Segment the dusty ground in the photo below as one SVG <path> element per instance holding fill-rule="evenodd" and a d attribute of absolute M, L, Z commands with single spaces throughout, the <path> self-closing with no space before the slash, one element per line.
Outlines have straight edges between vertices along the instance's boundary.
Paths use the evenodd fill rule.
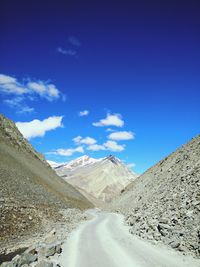
<path fill-rule="evenodd" d="M 0 263 L 4 261 L 11 260 L 15 254 L 20 254 L 23 250 L 25 248 L 31 247 L 43 242 L 50 232 L 55 231 L 56 233 L 56 237 L 57 241 L 61 241 L 67 238 L 69 234 L 74 228 L 78 226 L 81 221 L 88 219 L 88 216 L 83 212 L 77 209 L 63 209 L 58 212 L 60 213 L 55 213 L 56 217 L 52 221 L 52 216 L 48 217 L 40 217 L 40 221 L 38 229 L 33 223 L 33 227 L 27 228 L 23 227 L 28 217 L 22 217 L 22 229 L 17 229 L 14 225 L 14 220 L 13 223 L 13 227 L 8 228 L 11 234 L 13 230 L 13 234 L 6 239 L 4 237 L 1 241 L 0 256 Z M 38 219 L 38 213 L 36 217 Z M 32 218 L 34 219 L 34 215 Z"/>

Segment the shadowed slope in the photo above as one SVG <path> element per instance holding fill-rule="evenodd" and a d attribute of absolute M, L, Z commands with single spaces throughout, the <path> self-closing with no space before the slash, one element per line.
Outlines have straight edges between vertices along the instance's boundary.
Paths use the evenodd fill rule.
<path fill-rule="evenodd" d="M 37 153 L 33 148 L 23 137 L 16 127 L 14 123 L 0 114 L 0 185 L 1 183 L 0 192 L 0 230 L 1 234 L 0 239 L 0 245 L 8 241 L 17 237 L 28 235 L 29 232 L 40 231 L 43 225 L 42 222 L 49 219 L 58 220 L 60 217 L 59 210 L 63 208 L 71 208 L 86 209 L 93 206 L 88 200 L 75 189 L 57 175 L 43 158 L 41 154 Z"/>

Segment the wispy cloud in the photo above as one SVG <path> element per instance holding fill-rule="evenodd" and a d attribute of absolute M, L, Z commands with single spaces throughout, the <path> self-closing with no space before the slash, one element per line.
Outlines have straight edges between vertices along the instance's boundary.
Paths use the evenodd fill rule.
<path fill-rule="evenodd" d="M 17 79 L 13 77 L 7 75 L 1 74 L 0 75 L 0 92 L 2 93 L 9 94 L 22 95 L 28 93 L 29 93 L 29 89 L 21 83 L 17 81 Z"/>
<path fill-rule="evenodd" d="M 110 126 L 123 127 L 124 123 L 123 119 L 122 121 L 122 116 L 119 114 L 110 114 L 108 113 L 105 119 L 102 119 L 98 122 L 93 123 L 93 126 L 99 127 Z"/>
<path fill-rule="evenodd" d="M 80 147 L 72 148 L 65 149 L 61 148 L 56 150 L 52 152 L 48 152 L 45 154 L 53 154 L 63 156 L 70 156 L 74 154 L 75 153 L 84 153 L 84 150 L 82 146 L 78 146 Z"/>
<path fill-rule="evenodd" d="M 23 79 L 20 81 L 16 78 L 8 75 L 0 74 L 0 94 L 1 94 L 5 97 L 9 97 L 9 99 L 6 98 L 3 102 L 13 108 L 16 108 L 18 113 L 27 113 L 33 112 L 34 108 L 28 106 L 25 101 L 27 100 L 30 101 L 35 101 L 40 98 L 41 99 L 45 99 L 51 102 L 60 98 L 64 101 L 64 96 L 53 83 L 47 82 L 41 80 Z"/>
<path fill-rule="evenodd" d="M 46 119 L 42 120 L 35 119 L 29 122 L 17 122 L 16 125 L 21 133 L 22 133 L 24 137 L 30 140 L 31 138 L 40 137 L 44 136 L 47 131 L 53 130 L 59 127 L 63 127 L 62 122 L 63 116 L 53 116 Z"/>
<path fill-rule="evenodd" d="M 50 101 L 54 101 L 52 100 L 57 99 L 60 97 L 60 93 L 59 91 L 54 84 L 49 84 L 42 81 L 39 81 L 35 82 L 28 82 L 27 84 L 27 88 L 41 97 L 45 98 Z"/>
<path fill-rule="evenodd" d="M 68 42 L 67 47 L 64 47 L 64 48 L 60 46 L 56 49 L 58 53 L 63 54 L 61 55 L 69 56 L 77 58 L 78 56 L 78 49 L 81 45 L 81 43 L 79 39 L 74 36 L 69 36 L 68 38 Z"/>
<path fill-rule="evenodd" d="M 80 111 L 78 114 L 80 117 L 89 115 L 89 111 L 87 110 L 82 110 L 84 111 Z"/>
<path fill-rule="evenodd" d="M 4 103 L 12 108 L 15 108 L 17 113 L 32 113 L 34 110 L 34 108 L 28 106 L 24 101 L 24 97 L 18 96 L 19 97 L 15 97 L 11 99 L 6 99 L 3 101 Z"/>
<path fill-rule="evenodd" d="M 79 39 L 74 36 L 69 36 L 68 41 L 68 42 L 74 46 L 79 47 L 81 46 L 81 43 Z"/>
<path fill-rule="evenodd" d="M 74 138 L 73 141 L 74 141 L 76 145 L 83 144 L 88 145 L 92 145 L 96 143 L 97 142 L 94 138 L 90 137 L 81 138 L 83 137 L 80 136 L 78 136 Z"/>
<path fill-rule="evenodd" d="M 24 79 L 20 82 L 15 78 L 11 76 L 0 74 L 0 93 L 2 93 L 12 95 L 37 95 L 50 101 L 57 99 L 61 96 L 61 92 L 57 89 L 55 85 L 48 82 L 42 81 L 41 80 L 33 81 L 30 79 Z"/>
<path fill-rule="evenodd" d="M 76 56 L 77 55 L 77 51 L 73 49 L 65 49 L 61 47 L 58 47 L 57 50 L 58 53 L 68 56 Z"/>
<path fill-rule="evenodd" d="M 134 139 L 135 136 L 134 133 L 129 131 L 130 132 L 126 131 L 117 131 L 119 132 L 114 132 L 108 135 L 108 138 L 112 140 L 118 140 L 116 141 L 123 140 L 129 140 Z"/>

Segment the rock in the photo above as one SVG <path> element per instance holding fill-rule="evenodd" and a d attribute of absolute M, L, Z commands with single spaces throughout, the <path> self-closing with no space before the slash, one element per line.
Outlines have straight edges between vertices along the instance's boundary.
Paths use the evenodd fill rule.
<path fill-rule="evenodd" d="M 53 228 L 50 232 L 50 235 L 55 235 L 56 233 L 55 227 L 54 230 Z"/>
<path fill-rule="evenodd" d="M 56 242 L 57 239 L 55 235 L 51 235 L 47 236 L 47 237 L 44 242 L 47 244 L 51 244 Z"/>
<path fill-rule="evenodd" d="M 17 266 L 15 262 L 9 261 L 11 262 L 3 262 L 0 266 L 1 267 L 16 267 Z"/>
<path fill-rule="evenodd" d="M 45 256 L 48 257 L 54 255 L 56 251 L 56 247 L 55 244 L 51 244 L 47 246 L 46 247 L 46 251 Z"/>
<path fill-rule="evenodd" d="M 32 254 L 33 255 L 37 254 L 37 251 L 35 246 L 31 246 L 33 247 L 30 247 L 24 252 Z"/>
<path fill-rule="evenodd" d="M 53 243 L 51 244 L 43 244 L 37 249 L 38 251 L 38 255 L 39 259 L 46 257 L 53 256 L 56 252 L 56 247 L 60 244 Z M 58 249 L 59 251 L 59 248 Z"/>
<path fill-rule="evenodd" d="M 183 252 L 185 251 L 185 247 L 184 246 L 180 244 L 178 247 L 178 251 Z"/>
<path fill-rule="evenodd" d="M 180 246 L 180 242 L 178 241 L 172 241 L 170 244 L 172 248 L 178 248 Z"/>
<path fill-rule="evenodd" d="M 36 261 L 38 259 L 38 255 L 37 254 L 33 254 L 25 252 L 18 258 L 13 260 L 13 262 L 15 262 L 17 267 L 19 267 L 26 264 L 29 264 Z"/>
<path fill-rule="evenodd" d="M 59 244 L 56 246 L 56 250 L 55 248 L 56 253 L 60 254 L 62 251 L 62 249 L 61 244 Z"/>
<path fill-rule="evenodd" d="M 165 224 L 163 224 L 159 223 L 157 227 L 159 232 L 162 230 L 171 230 L 171 227 L 169 225 Z"/>
<path fill-rule="evenodd" d="M 167 218 L 161 218 L 159 221 L 159 223 L 164 224 L 168 224 L 169 223 L 169 219 Z"/>
<path fill-rule="evenodd" d="M 49 261 L 45 260 L 42 260 L 38 262 L 35 266 L 36 267 L 53 267 L 53 263 Z"/>

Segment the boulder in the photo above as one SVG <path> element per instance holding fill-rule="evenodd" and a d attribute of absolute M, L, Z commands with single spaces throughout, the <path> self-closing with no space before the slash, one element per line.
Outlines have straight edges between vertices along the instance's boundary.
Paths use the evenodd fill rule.
<path fill-rule="evenodd" d="M 38 262 L 35 267 L 53 267 L 53 263 L 49 261 L 45 260 L 42 260 Z"/>
<path fill-rule="evenodd" d="M 33 262 L 34 262 L 38 259 L 38 255 L 37 254 L 27 253 L 29 252 L 24 252 L 20 257 L 13 259 L 12 263 L 13 262 L 15 263 L 17 267 L 19 267 L 23 265 L 28 264 L 28 265 Z"/>
<path fill-rule="evenodd" d="M 16 263 L 11 261 L 12 262 L 3 262 L 0 266 L 1 267 L 16 267 Z"/>
<path fill-rule="evenodd" d="M 62 249 L 61 244 L 59 244 L 56 246 L 56 250 L 55 248 L 56 253 L 60 254 L 62 251 Z"/>
<path fill-rule="evenodd" d="M 39 259 L 41 259 L 45 257 L 53 256 L 56 253 L 61 253 L 61 243 L 59 242 L 54 242 L 56 243 L 47 244 L 43 244 L 39 247 L 37 248 L 38 254 Z"/>
<path fill-rule="evenodd" d="M 178 248 L 180 246 L 180 242 L 177 240 L 175 240 L 169 243 L 172 248 Z"/>

